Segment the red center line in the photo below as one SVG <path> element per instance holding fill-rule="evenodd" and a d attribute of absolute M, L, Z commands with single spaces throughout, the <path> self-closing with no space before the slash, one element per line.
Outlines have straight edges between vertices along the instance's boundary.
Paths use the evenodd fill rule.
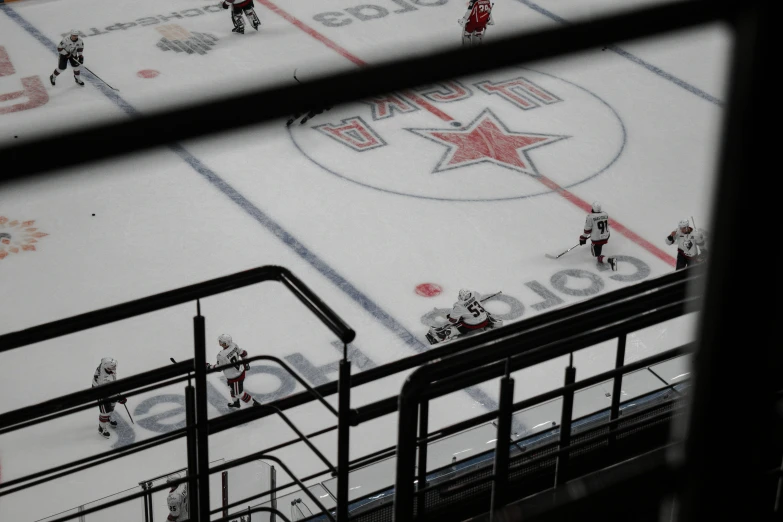
<path fill-rule="evenodd" d="M 280 8 L 269 0 L 257 0 L 262 4 L 301 30 L 360 67 L 366 67 L 367 63 L 285 11 Z M 672 266 L 676 265 L 675 258 L 658 247 L 654 245 L 615 220 L 610 220 L 610 225 L 621 234 L 662 261 Z M 586 212 L 591 212 L 591 205 L 571 192 L 565 189 L 547 177 L 539 175 L 536 179 L 559 195 Z M 405 90 L 404 94 L 418 105 L 442 120 L 449 122 L 455 119 L 431 104 L 413 92 Z"/>

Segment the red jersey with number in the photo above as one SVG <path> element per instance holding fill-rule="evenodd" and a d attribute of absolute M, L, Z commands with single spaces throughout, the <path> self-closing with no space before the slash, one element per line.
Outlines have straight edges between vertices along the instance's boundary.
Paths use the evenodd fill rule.
<path fill-rule="evenodd" d="M 480 32 L 485 29 L 490 17 L 492 6 L 490 0 L 475 0 L 470 7 L 470 11 L 465 28 L 465 32 Z"/>

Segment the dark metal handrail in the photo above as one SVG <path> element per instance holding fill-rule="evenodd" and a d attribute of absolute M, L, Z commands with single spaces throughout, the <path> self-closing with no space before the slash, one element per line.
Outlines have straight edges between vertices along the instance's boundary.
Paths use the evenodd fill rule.
<path fill-rule="evenodd" d="M 307 286 L 286 268 L 272 265 L 252 269 L 117 305 L 101 309 L 0 336 L 0 353 L 8 350 L 70 334 L 155 311 L 182 304 L 265 281 L 273 280 L 283 283 L 325 325 L 344 343 L 350 343 L 355 337 L 355 332 Z"/>

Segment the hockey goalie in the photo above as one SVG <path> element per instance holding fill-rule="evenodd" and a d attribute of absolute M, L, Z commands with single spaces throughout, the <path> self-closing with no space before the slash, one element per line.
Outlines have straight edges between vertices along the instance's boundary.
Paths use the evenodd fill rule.
<path fill-rule="evenodd" d="M 431 345 L 437 344 L 453 340 L 464 335 L 477 333 L 485 330 L 502 326 L 502 320 L 495 318 L 483 308 L 482 302 L 488 300 L 492 295 L 481 300 L 477 294 L 467 289 L 459 290 L 457 301 L 447 316 L 448 323 L 437 327 L 431 327 L 426 336 Z"/>

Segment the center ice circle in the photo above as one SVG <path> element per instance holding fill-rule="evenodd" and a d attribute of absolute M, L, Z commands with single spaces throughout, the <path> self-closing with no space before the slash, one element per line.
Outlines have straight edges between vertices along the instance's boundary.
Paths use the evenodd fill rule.
<path fill-rule="evenodd" d="M 301 125 L 295 123 L 287 129 L 293 143 L 304 156 L 328 173 L 367 188 L 401 196 L 444 201 L 499 201 L 534 197 L 578 185 L 606 171 L 621 155 L 626 143 L 626 132 L 621 117 L 606 101 L 586 88 L 556 76 L 521 67 L 456 81 L 466 94 L 461 100 L 446 102 L 426 98 L 433 86 L 419 88 L 413 97 L 426 101 L 406 110 L 394 110 L 381 115 L 368 101 L 332 108 Z M 516 81 L 551 94 L 550 100 L 540 101 L 516 87 L 502 93 L 495 87 Z M 533 141 L 545 136 L 541 143 L 522 147 L 526 139 Z M 476 147 L 465 147 L 467 133 Z M 348 140 L 336 139 L 340 132 L 348 136 Z M 370 139 L 373 146 L 362 148 Z M 412 96 L 399 95 L 406 101 Z"/>

